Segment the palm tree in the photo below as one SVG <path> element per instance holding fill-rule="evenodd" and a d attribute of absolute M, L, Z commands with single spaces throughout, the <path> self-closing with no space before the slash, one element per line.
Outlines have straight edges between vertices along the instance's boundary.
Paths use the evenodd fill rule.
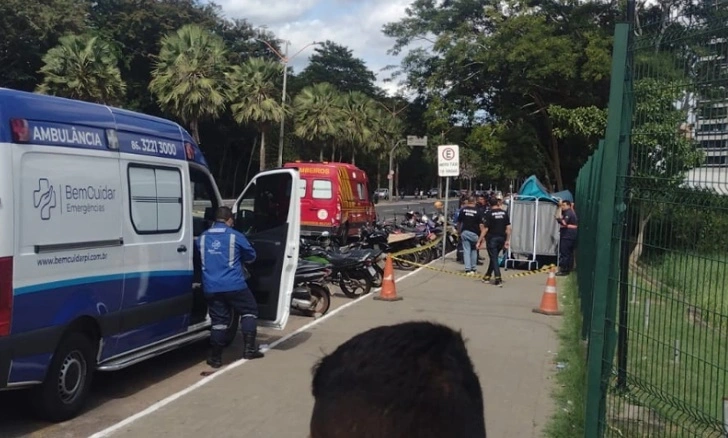
<path fill-rule="evenodd" d="M 266 169 L 265 144 L 265 136 L 272 123 L 279 122 L 286 112 L 280 101 L 280 92 L 276 81 L 282 72 L 280 63 L 261 58 L 250 58 L 240 67 L 235 67 L 229 77 L 233 87 L 232 98 L 233 104 L 231 108 L 236 122 L 241 124 L 248 123 L 256 124 L 260 133 L 260 171 Z"/>
<path fill-rule="evenodd" d="M 226 59 L 226 52 L 222 38 L 196 25 L 186 25 L 175 32 L 162 38 L 160 50 L 149 87 L 161 108 L 179 118 L 190 127 L 193 138 L 199 143 L 199 121 L 209 118 L 216 118 L 223 110 L 227 101 L 227 84 L 225 76 L 229 69 Z"/>
<path fill-rule="evenodd" d="M 356 150 L 362 146 L 366 149 L 371 149 L 368 143 L 372 137 L 377 121 L 377 110 L 374 105 L 374 101 L 364 93 L 353 91 L 342 96 L 340 101 L 343 126 L 342 125 L 341 136 L 351 148 L 352 156 L 351 163 L 355 165 Z"/>
<path fill-rule="evenodd" d="M 300 138 L 309 141 L 321 141 L 319 160 L 323 162 L 323 154 L 327 143 L 334 139 L 341 125 L 341 110 L 338 90 L 329 83 L 318 83 L 311 86 L 306 87 L 294 98 L 293 105 L 295 113 L 295 125 L 294 134 Z"/>
<path fill-rule="evenodd" d="M 105 104 L 120 104 L 123 99 L 126 87 L 118 67 L 118 53 L 112 45 L 97 36 L 89 35 L 71 35 L 60 38 L 58 45 L 47 52 L 43 58 L 44 66 L 39 70 L 44 76 L 43 82 L 36 88 L 39 93 L 48 94 Z"/>
<path fill-rule="evenodd" d="M 378 188 L 381 183 L 381 170 L 383 166 L 388 166 L 389 153 L 393 146 L 401 139 L 404 133 L 402 120 L 388 112 L 377 109 L 375 113 L 373 134 L 371 140 L 372 148 L 377 157 L 378 168 L 377 181 Z M 397 163 L 402 159 L 407 157 L 410 152 L 409 148 L 401 146 L 395 150 L 394 159 Z M 389 195 L 394 197 L 394 192 Z"/>

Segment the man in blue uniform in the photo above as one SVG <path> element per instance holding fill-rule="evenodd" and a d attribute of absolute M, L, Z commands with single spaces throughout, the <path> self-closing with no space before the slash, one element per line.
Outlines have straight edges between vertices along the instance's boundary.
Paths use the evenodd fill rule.
<path fill-rule="evenodd" d="M 569 274 L 573 267 L 573 255 L 576 243 L 578 224 L 578 219 L 572 208 L 571 202 L 566 200 L 561 202 L 560 207 L 556 214 L 556 218 L 560 226 L 559 260 L 560 270 L 556 275 L 561 276 L 565 276 Z"/>
<path fill-rule="evenodd" d="M 233 229 L 233 213 L 229 207 L 219 207 L 216 213 L 216 222 L 201 235 L 197 244 L 201 259 L 203 290 L 207 299 L 212 326 L 211 337 L 211 351 L 207 362 L 212 368 L 222 367 L 222 355 L 231 309 L 237 311 L 241 316 L 241 330 L 243 335 L 244 347 L 243 358 L 254 359 L 263 357 L 256 344 L 258 310 L 256 301 L 245 280 L 243 264 L 255 261 L 256 253 L 244 234 Z"/>

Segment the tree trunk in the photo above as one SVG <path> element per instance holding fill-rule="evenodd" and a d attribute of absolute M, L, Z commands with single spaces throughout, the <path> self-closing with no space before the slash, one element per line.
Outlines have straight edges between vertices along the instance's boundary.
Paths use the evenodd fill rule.
<path fill-rule="evenodd" d="M 547 148 L 548 158 L 552 173 L 556 181 L 557 192 L 564 189 L 563 181 L 561 173 L 560 159 L 558 139 L 555 136 L 553 130 L 553 123 L 547 111 L 547 106 L 538 93 L 532 93 L 530 94 L 538 108 L 538 112 L 540 112 L 545 119 L 549 137 L 549 144 Z"/>
<path fill-rule="evenodd" d="M 630 255 L 629 259 L 631 264 L 636 265 L 640 258 L 643 253 L 644 247 L 644 242 L 646 227 L 652 215 L 652 212 L 645 214 L 644 208 L 640 208 L 640 211 L 638 221 L 638 232 L 635 246 Z"/>
<path fill-rule="evenodd" d="M 377 188 L 381 187 L 381 178 L 382 160 L 380 156 L 377 161 L 377 182 L 376 186 Z M 394 194 L 390 194 L 390 196 L 394 196 Z"/>
<path fill-rule="evenodd" d="M 333 162 L 335 162 L 335 158 L 336 146 L 334 145 L 332 145 L 331 157 L 330 161 Z"/>
<path fill-rule="evenodd" d="M 253 147 L 252 147 L 248 164 L 246 172 L 245 182 L 246 186 L 249 181 L 249 174 L 255 151 L 257 141 L 254 141 Z"/>
<path fill-rule="evenodd" d="M 353 165 L 357 164 L 355 162 L 356 150 L 353 146 L 352 148 L 352 153 L 351 164 Z"/>
<path fill-rule="evenodd" d="M 319 155 L 319 162 L 323 162 L 324 160 L 324 152 L 325 146 L 322 145 L 320 148 Z"/>
<path fill-rule="evenodd" d="M 339 158 L 338 162 L 342 162 L 344 161 L 343 156 L 344 152 L 344 148 L 339 148 Z"/>
<path fill-rule="evenodd" d="M 226 161 L 229 148 L 229 145 L 225 145 L 224 147 L 223 145 L 223 151 L 222 158 L 219 165 L 217 178 L 219 182 L 222 182 L 222 178 Z"/>
<path fill-rule="evenodd" d="M 237 197 L 237 183 L 238 173 L 239 169 L 245 155 L 241 153 L 235 168 L 233 180 L 233 186 L 232 188 L 233 192 L 233 196 Z M 254 139 L 253 148 L 254 151 L 258 140 L 256 136 Z M 250 167 L 250 159 L 248 165 L 248 171 Z M 245 184 L 247 184 L 247 172 L 246 175 L 246 179 Z M 252 159 L 252 153 L 251 156 Z"/>
<path fill-rule="evenodd" d="M 394 190 L 396 191 L 397 195 L 397 196 L 401 196 L 399 184 L 399 163 L 396 163 L 396 166 L 395 175 L 392 175 L 392 178 L 395 178 Z"/>
<path fill-rule="evenodd" d="M 200 145 L 199 126 L 199 122 L 197 119 L 193 119 L 190 123 L 190 127 L 191 135 L 199 147 Z"/>
<path fill-rule="evenodd" d="M 265 160 L 266 162 L 265 152 L 266 154 L 265 145 L 265 130 L 261 128 L 260 134 L 261 132 L 260 156 L 259 154 L 260 168 L 259 170 L 261 171 L 265 170 L 266 166 Z"/>

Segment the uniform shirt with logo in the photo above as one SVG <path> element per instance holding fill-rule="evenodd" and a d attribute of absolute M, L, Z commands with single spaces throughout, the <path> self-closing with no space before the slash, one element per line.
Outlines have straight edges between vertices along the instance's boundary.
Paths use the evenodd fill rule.
<path fill-rule="evenodd" d="M 486 239 L 494 237 L 506 237 L 507 226 L 511 225 L 509 216 L 507 212 L 498 208 L 492 208 L 483 215 L 483 222 L 488 231 L 486 237 Z"/>
<path fill-rule="evenodd" d="M 457 222 L 462 225 L 462 231 L 468 231 L 472 232 L 476 234 L 480 234 L 480 225 L 482 222 L 482 216 L 476 207 L 466 206 L 461 209 L 458 218 Z"/>
<path fill-rule="evenodd" d="M 243 233 L 237 231 L 223 223 L 216 222 L 213 226 L 202 234 L 196 242 L 201 258 L 203 289 L 205 293 L 233 292 L 248 289 L 242 263 L 249 263 L 255 260 L 257 254 Z"/>
<path fill-rule="evenodd" d="M 560 237 L 564 239 L 568 239 L 575 240 L 577 237 L 577 233 L 578 219 L 573 209 L 562 210 L 561 216 L 561 220 Z"/>

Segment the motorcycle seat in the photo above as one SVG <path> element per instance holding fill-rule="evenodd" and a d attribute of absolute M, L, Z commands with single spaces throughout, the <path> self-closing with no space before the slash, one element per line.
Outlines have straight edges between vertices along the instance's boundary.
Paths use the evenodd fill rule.
<path fill-rule="evenodd" d="M 327 258 L 332 265 L 338 267 L 353 265 L 359 263 L 359 257 L 346 254 L 331 253 L 327 255 Z"/>
<path fill-rule="evenodd" d="M 328 266 L 323 264 L 310 261 L 301 259 L 303 260 L 299 260 L 297 267 L 296 272 L 301 273 L 324 270 Z"/>

